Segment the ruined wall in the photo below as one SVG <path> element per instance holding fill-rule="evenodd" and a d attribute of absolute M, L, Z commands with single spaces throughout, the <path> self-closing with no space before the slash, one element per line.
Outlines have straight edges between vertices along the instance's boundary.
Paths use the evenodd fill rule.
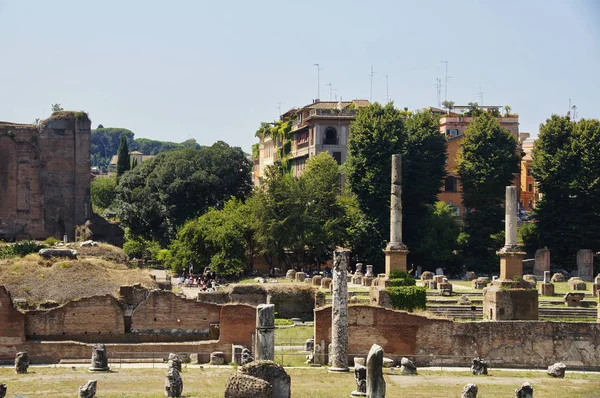
<path fill-rule="evenodd" d="M 171 292 L 159 290 L 153 290 L 149 294 L 147 299 L 140 304 L 133 312 L 131 319 L 131 332 L 136 333 L 160 333 L 183 334 L 197 334 L 199 338 L 206 335 L 202 338 L 218 338 L 218 329 L 216 335 L 210 336 L 211 325 L 219 324 L 220 320 L 221 306 L 213 304 L 203 303 L 181 297 Z"/>
<path fill-rule="evenodd" d="M 448 320 L 434 319 L 379 307 L 358 306 L 349 306 L 349 357 L 358 356 L 366 356 L 371 345 L 375 343 L 382 346 L 388 357 L 397 358 L 403 356 L 412 357 L 419 366 L 447 364 L 458 365 L 469 365 L 472 358 L 479 356 L 490 360 L 493 366 L 526 367 L 545 367 L 559 360 L 571 368 L 600 369 L 600 323 L 582 323 L 522 321 L 470 322 L 453 322 Z M 325 340 L 326 347 L 330 341 L 331 317 L 331 307 L 315 309 L 315 343 Z"/>
<path fill-rule="evenodd" d="M 59 340 L 71 339 L 85 341 L 105 341 L 112 339 L 105 335 L 119 336 L 124 334 L 124 314 L 121 306 L 117 299 L 109 295 L 91 297 L 69 302 L 62 306 L 47 310 L 34 310 L 26 312 L 25 321 L 25 333 L 28 339 Z"/>
<path fill-rule="evenodd" d="M 23 314 L 14 308 L 10 294 L 4 286 L 0 286 L 0 345 L 9 345 L 20 344 L 25 341 L 25 318 Z"/>
<path fill-rule="evenodd" d="M 60 238 L 66 233 L 73 240 L 75 226 L 82 224 L 91 216 L 90 191 L 90 145 L 91 123 L 86 114 L 71 112 L 56 112 L 49 118 L 42 122 L 40 126 L 0 122 L 0 204 L 0 238 L 9 240 L 30 238 L 43 239 L 49 236 Z"/>

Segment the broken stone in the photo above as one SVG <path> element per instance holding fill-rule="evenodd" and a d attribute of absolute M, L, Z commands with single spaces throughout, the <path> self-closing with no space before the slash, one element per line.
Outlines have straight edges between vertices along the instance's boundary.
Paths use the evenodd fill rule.
<path fill-rule="evenodd" d="M 487 375 L 488 373 L 488 362 L 478 357 L 477 357 L 472 360 L 471 372 L 475 375 Z"/>
<path fill-rule="evenodd" d="M 182 369 L 182 361 L 178 355 L 173 353 L 170 353 L 168 357 L 168 367 L 176 369 L 180 373 Z"/>
<path fill-rule="evenodd" d="M 224 352 L 218 351 L 210 353 L 210 364 L 213 365 L 224 365 L 225 363 L 225 356 Z"/>
<path fill-rule="evenodd" d="M 356 385 L 357 385 L 356 390 L 352 391 L 351 394 L 353 396 L 366 396 L 366 377 L 367 370 L 365 366 L 361 365 L 355 365 L 355 369 L 354 369 Z"/>
<path fill-rule="evenodd" d="M 166 375 L 165 382 L 165 397 L 174 397 L 178 398 L 181 397 L 183 390 L 183 382 L 179 372 L 178 372 L 176 368 L 169 368 L 169 369 Z"/>
<path fill-rule="evenodd" d="M 586 290 L 586 283 L 578 277 L 572 277 L 568 280 L 568 284 L 572 290 L 580 291 L 582 290 Z"/>
<path fill-rule="evenodd" d="M 354 365 L 360 365 L 365 366 L 366 362 L 365 358 L 363 357 L 354 357 Z"/>
<path fill-rule="evenodd" d="M 433 276 L 434 276 L 432 272 L 428 271 L 424 271 L 421 275 L 421 279 L 422 281 L 433 280 Z"/>
<path fill-rule="evenodd" d="M 312 363 L 313 365 L 315 361 L 313 360 L 315 359 L 314 354 L 311 353 L 306 356 L 306 360 L 305 363 L 311 365 Z"/>
<path fill-rule="evenodd" d="M 87 383 L 79 387 L 78 392 L 80 398 L 94 398 L 96 393 L 97 381 L 95 380 L 89 380 Z"/>
<path fill-rule="evenodd" d="M 304 351 L 308 351 L 312 352 L 314 348 L 314 339 L 311 338 L 306 340 L 304 348 Z"/>
<path fill-rule="evenodd" d="M 523 385 L 515 390 L 515 398 L 533 398 L 533 389 L 532 385 L 528 382 L 525 382 Z"/>
<path fill-rule="evenodd" d="M 193 353 L 189 355 L 190 363 L 194 364 L 198 364 L 200 363 L 199 354 L 197 353 Z"/>
<path fill-rule="evenodd" d="M 318 275 L 316 275 L 311 278 L 311 284 L 314 286 L 320 286 L 321 284 L 322 276 Z"/>
<path fill-rule="evenodd" d="M 306 274 L 303 272 L 297 272 L 295 275 L 295 281 L 298 282 L 304 282 L 305 278 L 306 278 Z"/>
<path fill-rule="evenodd" d="M 99 344 L 93 347 L 91 362 L 91 367 L 88 369 L 91 371 L 109 371 L 107 355 L 105 345 Z"/>
<path fill-rule="evenodd" d="M 416 375 L 417 373 L 417 368 L 415 364 L 410 360 L 407 358 L 403 357 L 401 360 L 401 373 L 405 375 Z"/>
<path fill-rule="evenodd" d="M 46 248 L 41 250 L 37 253 L 42 257 L 47 259 L 50 258 L 57 257 L 75 259 L 77 258 L 78 253 L 76 250 L 68 249 Z"/>
<path fill-rule="evenodd" d="M 321 288 L 329 289 L 331 288 L 332 280 L 332 279 L 328 277 L 323 277 L 321 281 Z"/>
<path fill-rule="evenodd" d="M 292 269 L 291 269 L 286 272 L 286 279 L 289 280 L 295 280 L 296 271 Z"/>
<path fill-rule="evenodd" d="M 29 366 L 28 354 L 25 352 L 19 352 L 16 354 L 15 361 L 15 372 L 19 374 L 23 374 L 27 373 L 27 370 Z"/>
<path fill-rule="evenodd" d="M 5 397 L 7 392 L 7 388 L 6 384 L 0 384 L 0 398 L 4 398 Z"/>
<path fill-rule="evenodd" d="M 472 283 L 473 284 L 473 288 L 478 289 L 482 289 L 486 287 L 490 282 L 490 279 L 487 277 L 478 277 L 478 278 L 473 280 Z"/>
<path fill-rule="evenodd" d="M 527 274 L 525 275 L 523 275 L 523 280 L 524 280 L 531 283 L 535 284 L 537 283 L 537 279 L 535 275 Z"/>
<path fill-rule="evenodd" d="M 80 243 L 80 246 L 83 247 L 93 247 L 98 246 L 98 243 L 92 240 L 87 240 L 85 241 Z"/>
<path fill-rule="evenodd" d="M 247 348 L 244 347 L 242 350 L 241 355 L 241 365 L 245 365 L 255 360 L 251 354 L 251 351 Z"/>
<path fill-rule="evenodd" d="M 369 351 L 367 358 L 367 368 L 366 375 L 367 379 L 366 384 L 367 396 L 370 398 L 385 398 L 386 392 L 386 384 L 383 375 L 383 363 L 384 351 L 381 346 L 374 344 Z"/>
<path fill-rule="evenodd" d="M 462 391 L 461 398 L 477 398 L 478 388 L 475 384 L 470 383 L 466 385 L 465 385 Z"/>
<path fill-rule="evenodd" d="M 576 258 L 578 269 L 578 276 L 584 281 L 592 282 L 593 278 L 593 265 L 594 255 L 592 250 L 588 249 L 582 249 L 577 252 Z"/>
<path fill-rule="evenodd" d="M 558 362 L 548 367 L 548 369 L 547 374 L 553 377 L 558 378 L 564 378 L 565 373 L 566 369 L 566 365 L 564 363 Z"/>
<path fill-rule="evenodd" d="M 465 278 L 466 281 L 471 281 L 478 278 L 475 272 L 470 271 L 466 273 Z"/>
<path fill-rule="evenodd" d="M 564 300 L 566 303 L 568 307 L 577 307 L 581 306 L 581 302 L 584 298 L 585 297 L 585 293 L 581 293 L 569 292 L 564 295 Z"/>
<path fill-rule="evenodd" d="M 275 347 L 274 338 L 275 328 L 274 324 L 275 314 L 275 308 L 274 304 L 259 304 L 256 308 L 256 335 L 255 354 L 258 360 L 274 360 L 274 351 Z"/>
<path fill-rule="evenodd" d="M 272 361 L 255 361 L 240 368 L 239 371 L 244 374 L 259 378 L 269 383 L 272 387 L 272 398 L 290 398 L 291 394 L 291 379 L 282 366 Z"/>
<path fill-rule="evenodd" d="M 231 376 L 228 380 L 225 391 L 224 398 L 246 398 L 250 397 L 259 398 L 272 398 L 272 385 L 265 380 L 245 374 L 238 373 Z"/>
<path fill-rule="evenodd" d="M 565 282 L 566 280 L 565 276 L 561 273 L 556 273 L 552 275 L 551 282 L 555 283 L 556 282 Z"/>
<path fill-rule="evenodd" d="M 389 358 L 384 357 L 383 360 L 383 364 L 382 364 L 384 368 L 389 368 L 394 367 L 395 363 L 395 361 Z"/>

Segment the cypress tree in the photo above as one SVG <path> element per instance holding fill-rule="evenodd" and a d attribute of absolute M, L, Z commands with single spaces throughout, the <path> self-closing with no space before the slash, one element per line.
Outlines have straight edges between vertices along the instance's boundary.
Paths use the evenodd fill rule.
<path fill-rule="evenodd" d="M 118 150 L 117 167 L 117 181 L 120 177 L 120 176 L 130 169 L 130 162 L 128 146 L 126 137 L 123 133 L 120 138 L 120 145 Z"/>

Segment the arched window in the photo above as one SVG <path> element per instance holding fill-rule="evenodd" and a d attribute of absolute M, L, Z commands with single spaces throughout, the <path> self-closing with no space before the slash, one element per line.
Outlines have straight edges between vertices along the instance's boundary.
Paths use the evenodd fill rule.
<path fill-rule="evenodd" d="M 445 186 L 444 191 L 447 192 L 457 192 L 457 181 L 456 177 L 452 176 L 448 176 L 445 180 Z"/>
<path fill-rule="evenodd" d="M 338 143 L 337 132 L 335 128 L 331 127 L 327 127 L 325 131 L 325 133 L 323 143 L 325 145 L 338 145 Z"/>

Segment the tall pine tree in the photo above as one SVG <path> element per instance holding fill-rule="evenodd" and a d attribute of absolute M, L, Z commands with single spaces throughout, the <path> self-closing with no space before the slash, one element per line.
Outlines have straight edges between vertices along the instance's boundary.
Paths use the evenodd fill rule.
<path fill-rule="evenodd" d="M 117 181 L 126 171 L 130 170 L 130 163 L 129 152 L 126 135 L 121 135 L 120 141 L 120 145 L 118 150 L 117 165 Z"/>

